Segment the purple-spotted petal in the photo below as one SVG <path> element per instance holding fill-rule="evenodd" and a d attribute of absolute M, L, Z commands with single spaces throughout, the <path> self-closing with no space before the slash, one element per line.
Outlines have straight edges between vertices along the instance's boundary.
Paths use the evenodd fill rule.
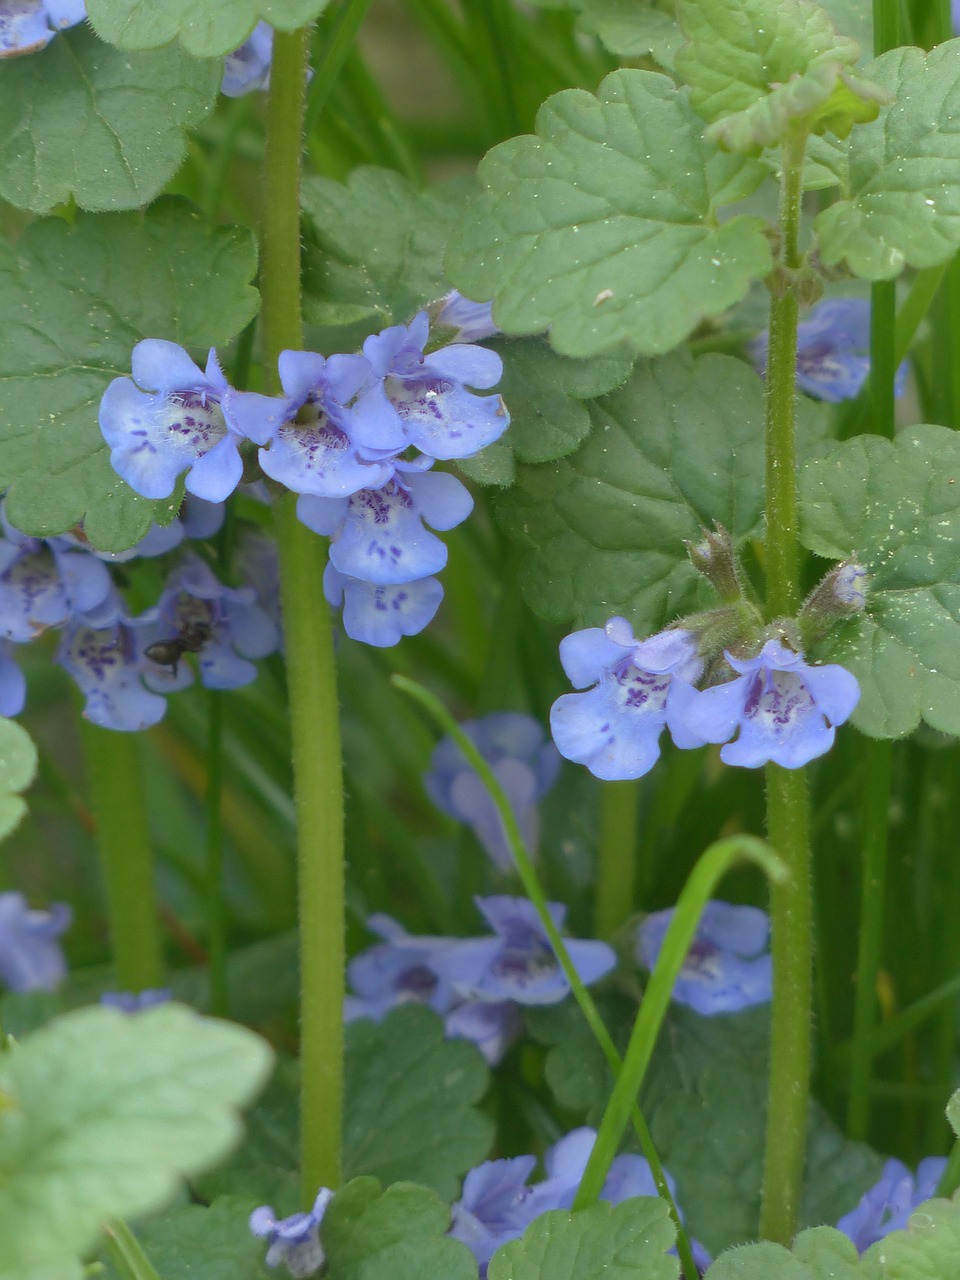
<path fill-rule="evenodd" d="M 437 579 L 432 577 L 396 586 L 375 585 L 344 576 L 328 563 L 324 576 L 324 588 L 327 600 L 335 607 L 343 601 L 343 625 L 349 637 L 377 647 L 390 647 L 399 642 L 403 636 L 416 634 L 425 628 L 436 614 L 443 597 L 443 588 Z"/>

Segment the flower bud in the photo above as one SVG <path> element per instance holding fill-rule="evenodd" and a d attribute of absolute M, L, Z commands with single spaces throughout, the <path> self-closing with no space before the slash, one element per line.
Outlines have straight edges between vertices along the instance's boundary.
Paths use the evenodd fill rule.
<path fill-rule="evenodd" d="M 825 634 L 836 621 L 854 616 L 864 610 L 869 576 L 866 569 L 854 559 L 840 563 L 828 572 L 804 603 L 798 619 L 804 639 L 807 644 Z"/>
<path fill-rule="evenodd" d="M 724 527 L 717 524 L 713 532 L 705 531 L 700 542 L 685 541 L 688 555 L 696 570 L 707 578 L 725 604 L 731 604 L 743 599 L 744 594 L 740 577 L 740 571 L 731 537 Z"/>

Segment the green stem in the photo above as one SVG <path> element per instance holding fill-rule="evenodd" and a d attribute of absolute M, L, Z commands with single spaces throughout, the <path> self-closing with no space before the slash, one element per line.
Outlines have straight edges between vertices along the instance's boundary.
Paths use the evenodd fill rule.
<path fill-rule="evenodd" d="M 811 1054 L 812 1004 L 812 918 L 808 791 L 805 773 L 771 763 L 766 766 L 767 838 L 786 864 L 788 879 L 771 887 L 771 947 L 773 966 L 770 1075 L 760 1232 L 762 1237 L 788 1245 L 795 1230 L 803 1175 Z M 770 346 L 765 417 L 767 616 L 769 620 L 796 613 L 799 602 L 799 567 L 795 377 L 798 304 L 790 287 L 771 301 Z M 783 142 L 780 214 L 784 264 L 789 271 L 800 266 L 799 236 L 805 133 L 797 127 Z"/>
<path fill-rule="evenodd" d="M 893 438 L 895 426 L 895 397 L 894 390 L 897 365 L 895 356 L 896 338 L 896 297 L 894 281 L 875 282 L 871 288 L 870 381 L 872 420 L 871 429 L 873 433 Z"/>
<path fill-rule="evenodd" d="M 96 825 L 96 841 L 104 882 L 117 982 L 121 989 L 136 992 L 161 985 L 163 976 L 162 944 L 159 932 L 152 851 L 137 735 L 107 730 L 84 721 L 83 740 L 91 803 Z"/>
<path fill-rule="evenodd" d="M 324 563 L 323 543 L 297 520 L 294 495 L 287 494 L 275 508 L 279 555 L 298 839 L 301 1011 L 301 1190 L 305 1208 L 312 1204 L 319 1186 L 339 1186 L 342 1114 L 344 953 L 343 922 L 343 791 L 335 666 L 330 615 L 321 588 Z M 276 360 L 281 350 L 302 348 L 299 189 L 308 30 L 275 33 L 267 122 L 265 187 L 270 194 L 264 213 L 261 328 L 267 388 L 277 390 Z"/>
<path fill-rule="evenodd" d="M 873 0 L 874 56 L 878 56 L 887 51 L 898 47 L 900 43 L 900 0 Z"/>
<path fill-rule="evenodd" d="M 862 841 L 861 901 L 859 943 L 847 1127 L 849 1137 L 866 1139 L 869 1120 L 871 1070 L 873 1056 L 872 1037 L 876 1014 L 876 985 L 879 966 L 882 933 L 886 871 L 888 819 L 892 777 L 892 742 L 868 740 L 864 745 L 865 769 L 864 813 Z"/>
<path fill-rule="evenodd" d="M 633 910 L 637 855 L 638 819 L 638 791 L 636 783 L 628 782 L 603 782 L 600 792 L 600 814 L 596 877 L 595 932 L 598 938 L 610 937 Z"/>
<path fill-rule="evenodd" d="M 767 837 L 788 868 L 788 879 L 771 887 L 771 950 L 773 966 L 770 1074 L 760 1237 L 789 1245 L 795 1230 L 803 1177 L 811 1054 L 812 994 L 812 922 L 807 780 L 803 770 L 787 770 L 771 763 L 766 766 Z"/>
<path fill-rule="evenodd" d="M 599 1127 L 598 1135 L 574 1201 L 574 1209 L 586 1207 L 598 1199 L 654 1050 L 657 1037 L 677 980 L 693 941 L 703 909 L 712 896 L 718 883 L 730 868 L 740 861 L 752 862 L 763 870 L 774 884 L 780 882 L 785 874 L 783 866 L 766 844 L 755 837 L 741 835 L 715 842 L 701 855 L 678 900 L 641 1005 L 619 1073 Z"/>
<path fill-rule="evenodd" d="M 207 699 L 209 715 L 208 722 L 207 783 L 205 800 L 206 812 L 206 896 L 207 944 L 210 984 L 210 1011 L 214 1016 L 226 1017 L 228 1009 L 226 928 L 223 898 L 222 747 L 223 706 L 222 694 L 217 690 L 209 690 Z"/>
<path fill-rule="evenodd" d="M 421 685 L 401 675 L 393 675 L 392 683 L 419 703 L 433 719 L 441 730 L 452 737 L 485 786 L 498 812 L 526 894 L 535 907 L 555 955 L 588 1026 L 600 1047 L 615 1078 L 621 1070 L 622 1062 L 611 1037 L 593 1001 L 570 958 L 569 953 L 548 909 L 546 897 L 519 829 L 512 806 L 490 766 L 440 701 Z M 677 1233 L 677 1249 L 685 1276 L 690 1280 L 698 1275 L 687 1236 L 644 1117 L 634 1097 L 629 1113 L 643 1153 L 648 1162 L 659 1196 L 666 1202 Z"/>
<path fill-rule="evenodd" d="M 116 1271 L 123 1280 L 159 1280 L 158 1274 L 146 1256 L 141 1246 L 127 1225 L 122 1220 L 113 1220 L 103 1225 L 104 1251 Z"/>

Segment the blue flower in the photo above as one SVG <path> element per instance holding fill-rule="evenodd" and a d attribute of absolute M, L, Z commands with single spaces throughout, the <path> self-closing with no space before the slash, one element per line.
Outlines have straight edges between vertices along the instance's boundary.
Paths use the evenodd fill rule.
<path fill-rule="evenodd" d="M 89 550 L 64 538 L 41 539 L 24 535 L 1 516 L 3 533 L 0 543 L 0 636 L 18 643 L 26 642 L 49 627 L 62 625 L 71 617 L 98 607 L 109 595 L 112 585 L 108 570 Z"/>
<path fill-rule="evenodd" d="M 509 799 L 528 850 L 536 851 L 539 823 L 536 804 L 553 784 L 559 771 L 560 757 L 552 743 L 546 740 L 542 725 L 532 717 L 518 712 L 499 712 L 465 723 L 461 727 L 490 766 Z M 514 870 L 513 859 L 495 806 L 480 778 L 469 765 L 457 744 L 450 738 L 445 738 L 435 747 L 424 783 L 428 793 L 438 808 L 470 826 L 496 866 L 505 873 Z"/>
<path fill-rule="evenodd" d="M 360 1018 L 369 1018 L 379 1022 L 396 1005 L 412 1002 L 425 1004 L 442 1016 L 453 1006 L 455 996 L 443 968 L 444 939 L 421 939 L 409 935 L 399 923 L 386 914 L 378 913 L 367 918 L 367 928 L 385 940 L 354 956 L 347 967 L 347 979 L 354 993 L 346 996 L 343 1016 L 347 1022 Z"/>
<path fill-rule="evenodd" d="M 496 937 L 459 940 L 444 957 L 444 972 L 458 994 L 468 998 L 494 1002 L 513 1001 L 522 1005 L 556 1004 L 568 995 L 570 988 L 534 906 L 527 899 L 495 895 L 474 899 Z M 599 941 L 569 939 L 566 944 L 573 965 L 582 981 L 588 985 L 600 979 L 615 966 L 616 956 L 611 948 Z M 566 912 L 565 905 L 553 903 L 547 905 L 557 929 L 562 927 Z"/>
<path fill-rule="evenodd" d="M 464 1180 L 460 1199 L 452 1205 L 452 1223 L 448 1234 L 468 1247 L 477 1259 L 481 1277 L 486 1275 L 488 1263 L 497 1249 L 507 1241 L 519 1238 L 532 1220 L 542 1211 L 531 1204 L 532 1190 L 526 1183 L 536 1164 L 536 1157 L 531 1155 L 488 1161 L 469 1171 Z"/>
<path fill-rule="evenodd" d="M 492 319 L 492 302 L 480 303 L 474 302 L 466 298 L 455 289 L 441 299 L 436 316 L 437 326 L 446 326 L 458 330 L 452 341 L 460 343 L 474 343 L 502 332 Z"/>
<path fill-rule="evenodd" d="M 685 713 L 686 728 L 708 742 L 727 743 L 719 752 L 724 763 L 753 768 L 772 761 L 786 768 L 797 768 L 829 750 L 835 738 L 835 726 L 846 722 L 861 696 L 857 679 L 841 665 L 810 666 L 803 657 L 771 638 L 755 658 L 740 660 L 726 652 L 727 661 L 739 677 L 695 694 Z M 739 728 L 739 736 L 735 742 L 728 741 Z"/>
<path fill-rule="evenodd" d="M 819 399 L 834 403 L 854 398 L 858 395 L 869 373 L 870 325 L 870 302 L 862 298 L 836 298 L 826 300 L 813 307 L 807 319 L 798 324 L 797 338 L 796 381 L 802 390 Z M 769 334 L 765 331 L 750 344 L 749 351 L 759 373 L 765 375 L 769 348 Z M 895 393 L 902 395 L 909 366 L 905 360 L 896 374 Z"/>
<path fill-rule="evenodd" d="M 201 684 L 210 689 L 234 689 L 253 682 L 258 672 L 251 659 L 263 658 L 277 649 L 279 642 L 278 628 L 257 603 L 253 587 L 225 588 L 205 563 L 190 553 L 171 575 L 158 605 L 158 616 L 145 638 L 145 654 L 151 661 L 145 672 L 147 685 L 158 692 L 172 692 L 191 684 L 193 677 L 188 664 L 180 661 L 184 653 L 196 653 Z"/>
<path fill-rule="evenodd" d="M 363 350 L 373 372 L 356 402 L 353 437 L 369 456 L 382 456 L 413 446 L 428 456 L 443 460 L 467 458 L 499 438 L 509 424 L 509 415 L 500 396 L 476 396 L 465 387 L 492 388 L 502 375 L 502 361 L 496 353 L 470 344 L 454 343 L 427 355 L 423 354 L 429 331 L 427 312 L 420 312 L 408 326 L 394 326 L 366 339 Z"/>
<path fill-rule="evenodd" d="M 560 644 L 560 656 L 564 671 L 577 689 L 595 686 L 587 692 L 563 695 L 552 705 L 550 721 L 554 740 L 563 757 L 585 765 L 596 777 L 606 780 L 635 779 L 649 771 L 660 755 L 659 736 L 666 725 L 678 747 L 687 748 L 703 745 L 704 739 L 686 727 L 682 714 L 696 693 L 692 685 L 704 669 L 693 633 L 682 629 L 666 630 L 638 643 L 627 620 L 615 616 L 602 628 L 590 628 L 570 634 Z"/>
<path fill-rule="evenodd" d="M 894 1158 L 885 1163 L 881 1179 L 865 1193 L 854 1210 L 842 1217 L 837 1224 L 838 1229 L 851 1239 L 860 1253 L 892 1231 L 905 1228 L 912 1213 L 925 1201 L 934 1196 L 947 1162 L 944 1157 L 929 1157 L 919 1163 L 915 1177 L 905 1165 Z"/>
<path fill-rule="evenodd" d="M 281 1220 L 275 1218 L 273 1209 L 267 1205 L 257 1208 L 250 1215 L 249 1226 L 253 1235 L 268 1239 L 269 1246 L 265 1260 L 268 1267 L 276 1267 L 280 1262 L 284 1262 L 290 1275 L 300 1278 L 315 1275 L 326 1261 L 320 1237 L 320 1230 L 324 1216 L 334 1194 L 331 1190 L 321 1187 L 310 1213 L 300 1212 Z"/>
<path fill-rule="evenodd" d="M 201 371 L 181 346 L 165 340 L 149 339 L 137 343 L 132 352 L 132 378 L 116 378 L 108 387 L 101 401 L 99 418 L 102 434 L 111 448 L 111 466 L 138 494 L 155 499 L 168 497 L 173 492 L 178 476 L 186 471 L 186 489 L 191 493 L 210 502 L 222 502 L 236 487 L 242 476 L 242 461 L 237 447 L 242 437 L 224 411 L 227 382 L 211 348 L 205 371 Z M 267 436 L 250 435 L 258 443 L 265 443 Z"/>
<path fill-rule="evenodd" d="M 387 485 L 377 489 L 364 489 L 344 498 L 327 498 L 304 495 L 297 500 L 298 519 L 314 531 L 331 537 L 330 561 L 340 574 L 378 585 L 405 584 L 440 572 L 447 562 L 447 547 L 424 527 L 424 522 L 439 530 L 450 530 L 467 518 L 473 507 L 473 499 L 463 484 L 451 474 L 428 472 L 419 475 L 401 463 Z"/>
<path fill-rule="evenodd" d="M 72 619 L 64 631 L 55 660 L 73 679 L 85 697 L 84 717 L 93 723 L 117 731 L 136 732 L 158 723 L 166 712 L 166 699 L 144 687 L 142 679 L 149 665 L 143 650 L 149 642 L 143 633 L 157 615 L 154 609 L 137 618 L 130 618 L 118 596 L 114 594 L 96 613 Z"/>
<path fill-rule="evenodd" d="M 77 24 L 86 18 L 85 0 L 4 0 L 0 7 L 0 59 L 36 52 L 45 47 L 57 32 Z"/>
<path fill-rule="evenodd" d="M 10 991 L 54 990 L 66 975 L 66 966 L 58 939 L 72 921 L 72 911 L 66 904 L 54 903 L 49 910 L 34 910 L 29 908 L 23 895 L 18 892 L 0 893 L 0 980 Z"/>
<path fill-rule="evenodd" d="M 246 41 L 226 56 L 220 92 L 226 96 L 237 97 L 256 90 L 264 90 L 269 87 L 273 40 L 273 29 L 267 22 L 259 21 Z"/>
<path fill-rule="evenodd" d="M 769 952 L 769 921 L 766 913 L 757 908 L 733 905 L 722 901 L 709 901 L 704 909 L 692 944 L 674 987 L 671 998 L 705 1016 L 736 1011 L 771 999 L 772 968 Z M 674 913 L 672 908 L 647 915 L 637 930 L 636 959 L 651 972 L 657 961 L 666 932 Z"/>
<path fill-rule="evenodd" d="M 444 1018 L 445 1034 L 448 1038 L 466 1039 L 476 1045 L 490 1067 L 496 1066 L 502 1061 L 507 1051 L 523 1032 L 523 1020 L 518 1006 L 510 1001 L 494 1002 L 467 1000 L 453 1008 Z"/>
<path fill-rule="evenodd" d="M 327 602 L 334 608 L 343 606 L 343 624 L 346 632 L 351 638 L 376 647 L 389 647 L 398 643 L 402 637 L 416 634 L 423 630 L 435 616 L 443 597 L 443 588 L 434 576 L 403 584 L 391 585 L 376 585 L 341 574 L 332 563 L 328 563 L 324 573 L 323 586 Z"/>
<path fill-rule="evenodd" d="M 353 433 L 354 414 L 349 404 L 371 373 L 369 363 L 360 355 L 334 355 L 328 359 L 311 352 L 285 350 L 279 356 L 278 369 L 285 396 L 273 397 L 230 389 L 226 398 L 226 411 L 241 432 L 263 444 L 270 440 L 271 448 L 258 451 L 263 472 L 296 493 L 328 497 L 342 497 L 366 488 L 379 488 L 393 477 L 394 461 L 366 461 L 359 456 Z"/>
<path fill-rule="evenodd" d="M 127 991 L 105 992 L 101 994 L 99 1002 L 103 1005 L 116 1008 L 125 1013 L 132 1014 L 145 1010 L 170 1001 L 173 995 L 169 988 L 149 988 L 136 993 Z"/>
<path fill-rule="evenodd" d="M 544 1156 L 545 1178 L 532 1186 L 527 1182 L 535 1164 L 533 1155 L 485 1162 L 468 1173 L 464 1181 L 461 1199 L 452 1206 L 452 1225 L 448 1234 L 470 1247 L 478 1261 L 481 1277 L 485 1276 L 490 1259 L 501 1245 L 520 1236 L 531 1222 L 545 1212 L 558 1209 L 570 1210 L 596 1140 L 596 1131 L 584 1126 L 569 1133 L 548 1149 Z M 599 1198 L 615 1205 L 635 1197 L 656 1197 L 657 1189 L 647 1161 L 637 1154 L 624 1154 L 614 1158 Z M 705 1271 L 712 1259 L 698 1242 L 690 1241 L 698 1269 Z M 674 1179 L 665 1170 L 665 1179 L 675 1195 Z"/>

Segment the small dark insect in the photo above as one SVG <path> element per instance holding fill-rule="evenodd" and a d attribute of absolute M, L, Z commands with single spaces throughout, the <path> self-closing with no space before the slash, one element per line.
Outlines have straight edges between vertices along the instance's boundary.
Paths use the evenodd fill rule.
<path fill-rule="evenodd" d="M 199 652 L 210 637 L 211 629 L 206 623 L 196 621 L 185 624 L 175 637 L 155 642 L 145 648 L 144 656 L 158 665 L 170 668 L 172 676 L 176 676 L 179 662 L 184 654 L 190 652 L 194 653 Z"/>

